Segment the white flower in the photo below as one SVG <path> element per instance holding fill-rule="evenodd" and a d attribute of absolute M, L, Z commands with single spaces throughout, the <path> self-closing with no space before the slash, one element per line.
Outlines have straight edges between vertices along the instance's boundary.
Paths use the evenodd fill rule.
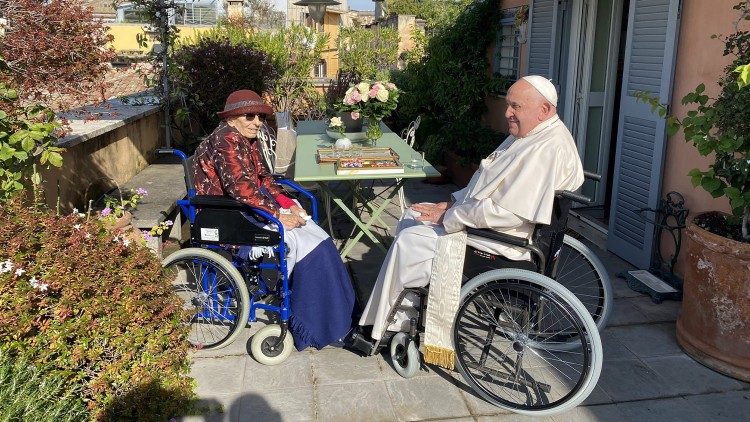
<path fill-rule="evenodd" d="M 39 280 L 34 276 L 32 276 L 32 277 L 29 281 L 31 285 L 33 288 L 37 288 L 39 285 Z"/>
<path fill-rule="evenodd" d="M 384 102 L 386 102 L 387 101 L 389 97 L 389 93 L 387 90 L 383 89 L 382 89 L 377 92 L 376 97 L 379 101 Z"/>
<path fill-rule="evenodd" d="M 73 226 L 75 230 L 80 230 L 81 226 L 81 224 L 76 224 Z"/>
<path fill-rule="evenodd" d="M 79 210 L 77 208 L 73 208 L 72 213 L 75 214 L 79 214 Z"/>
<path fill-rule="evenodd" d="M 369 83 L 365 82 L 360 82 L 360 83 L 356 85 L 357 90 L 363 95 L 363 101 L 367 101 L 366 100 L 365 98 L 370 89 L 370 87 Z"/>
<path fill-rule="evenodd" d="M 43 292 L 48 290 L 48 284 L 44 283 L 41 284 L 40 283 L 38 289 Z"/>
<path fill-rule="evenodd" d="M 86 216 L 87 215 L 83 213 L 79 213 L 78 216 L 80 218 L 82 218 Z"/>
<path fill-rule="evenodd" d="M 4 273 L 12 271 L 14 266 L 12 262 L 8 259 L 0 264 L 0 273 Z"/>
<path fill-rule="evenodd" d="M 338 127 L 343 125 L 342 119 L 339 117 L 332 117 L 330 120 L 330 126 L 333 127 Z"/>
<path fill-rule="evenodd" d="M 120 239 L 119 238 L 118 236 L 115 236 L 112 240 L 113 243 L 118 243 Z"/>
<path fill-rule="evenodd" d="M 90 233 L 86 233 L 85 238 L 86 239 L 87 239 L 91 238 L 91 234 Z"/>
<path fill-rule="evenodd" d="M 15 272 L 15 275 L 18 277 L 22 276 L 26 271 L 25 270 L 21 268 L 17 268 Z"/>
<path fill-rule="evenodd" d="M 124 239 L 123 241 L 123 245 L 126 247 L 128 247 L 131 242 L 132 241 L 128 239 Z"/>

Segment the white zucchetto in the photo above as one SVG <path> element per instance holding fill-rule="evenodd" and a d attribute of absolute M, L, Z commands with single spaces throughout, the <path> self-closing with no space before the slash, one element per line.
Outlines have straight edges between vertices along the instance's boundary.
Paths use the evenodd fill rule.
<path fill-rule="evenodd" d="M 549 102 L 554 106 L 557 107 L 558 96 L 555 87 L 550 80 L 542 76 L 536 75 L 529 75 L 521 78 L 529 83 Z"/>

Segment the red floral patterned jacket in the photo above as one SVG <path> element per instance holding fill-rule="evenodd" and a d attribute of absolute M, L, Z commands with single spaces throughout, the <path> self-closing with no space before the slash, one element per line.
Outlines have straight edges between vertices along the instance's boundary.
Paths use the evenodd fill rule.
<path fill-rule="evenodd" d="M 257 140 L 245 138 L 223 121 L 198 147 L 193 158 L 194 181 L 197 195 L 226 195 L 254 207 L 262 209 L 277 216 L 279 208 L 289 208 L 296 203 L 283 194 L 271 175 L 263 165 Z"/>

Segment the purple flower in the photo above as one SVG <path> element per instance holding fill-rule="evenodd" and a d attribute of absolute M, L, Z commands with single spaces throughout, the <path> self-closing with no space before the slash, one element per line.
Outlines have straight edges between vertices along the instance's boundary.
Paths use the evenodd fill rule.
<path fill-rule="evenodd" d="M 100 211 L 100 215 L 103 217 L 110 215 L 112 213 L 112 209 L 108 207 L 107 207 Z"/>
<path fill-rule="evenodd" d="M 140 196 L 147 196 L 148 194 L 147 190 L 143 188 L 137 188 L 136 190 L 136 194 Z"/>
<path fill-rule="evenodd" d="M 142 231 L 143 238 L 147 241 L 151 240 L 153 238 L 149 231 L 145 230 Z"/>

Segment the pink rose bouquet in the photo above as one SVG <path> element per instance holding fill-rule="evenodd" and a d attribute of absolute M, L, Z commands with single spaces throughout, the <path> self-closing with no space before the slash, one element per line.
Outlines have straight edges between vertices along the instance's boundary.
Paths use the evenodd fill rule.
<path fill-rule="evenodd" d="M 341 103 L 336 106 L 337 110 L 343 112 L 351 112 L 352 119 L 357 119 L 363 116 L 369 119 L 378 121 L 390 115 L 397 107 L 399 92 L 398 88 L 391 82 L 377 81 L 372 83 L 369 81 L 362 81 L 347 90 Z"/>

